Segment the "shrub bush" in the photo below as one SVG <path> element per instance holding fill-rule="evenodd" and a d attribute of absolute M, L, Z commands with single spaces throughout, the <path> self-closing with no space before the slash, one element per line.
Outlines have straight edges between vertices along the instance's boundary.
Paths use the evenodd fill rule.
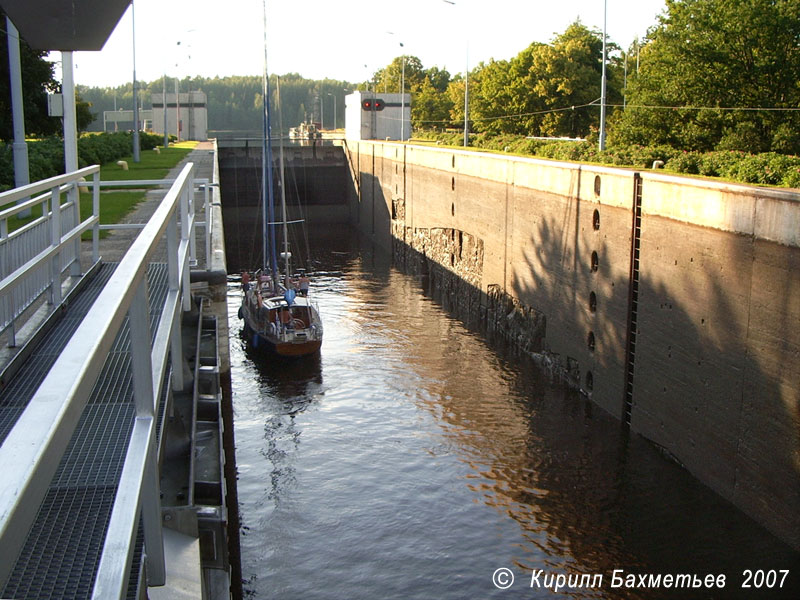
<path fill-rule="evenodd" d="M 85 134 L 78 139 L 78 156 L 80 168 L 96 164 L 102 165 L 132 155 L 132 134 L 128 132 Z M 29 172 L 31 182 L 42 180 L 64 173 L 63 140 L 53 137 L 28 142 Z M 13 152 L 11 144 L 0 143 L 0 191 L 14 187 Z M 140 150 L 150 150 L 158 145 L 164 140 L 162 136 L 140 132 Z"/>
<path fill-rule="evenodd" d="M 599 163 L 650 169 L 655 160 L 664 161 L 666 169 L 674 172 L 724 178 L 731 181 L 761 185 L 774 185 L 788 187 L 800 187 L 800 157 L 772 152 L 753 154 L 735 150 L 718 150 L 710 152 L 683 151 L 667 146 L 615 145 L 600 153 L 596 144 L 589 141 L 576 141 L 532 139 L 508 134 L 494 135 L 480 134 L 471 138 L 472 145 L 479 148 L 506 151 L 563 161 Z M 416 136 L 436 140 L 449 145 L 461 145 L 463 138 L 461 134 L 455 133 L 438 134 L 434 132 L 422 132 Z"/>

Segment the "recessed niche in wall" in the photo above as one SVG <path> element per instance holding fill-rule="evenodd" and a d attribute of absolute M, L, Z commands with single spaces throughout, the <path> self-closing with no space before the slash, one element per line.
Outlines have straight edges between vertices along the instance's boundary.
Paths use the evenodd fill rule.
<path fill-rule="evenodd" d="M 600 196 L 601 192 L 601 179 L 599 175 L 596 175 L 594 181 L 594 192 L 596 196 Z"/>

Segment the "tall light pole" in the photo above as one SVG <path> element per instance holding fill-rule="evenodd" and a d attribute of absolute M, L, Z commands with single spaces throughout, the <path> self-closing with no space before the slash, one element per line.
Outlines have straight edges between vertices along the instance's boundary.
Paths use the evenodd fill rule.
<path fill-rule="evenodd" d="M 333 129 L 336 130 L 337 128 L 337 122 L 336 101 L 336 95 L 332 93 L 327 93 L 328 96 L 332 96 L 333 97 L 334 117 L 334 124 Z"/>
<path fill-rule="evenodd" d="M 405 53 L 401 57 L 402 62 L 401 89 L 401 106 L 400 129 L 400 141 L 403 142 L 404 141 L 405 119 L 405 85 L 404 81 L 405 63 Z M 403 48 L 404 44 L 400 41 L 400 47 Z"/>
<path fill-rule="evenodd" d="M 168 136 L 167 121 L 167 107 L 166 84 L 166 80 L 167 76 L 165 71 L 163 79 L 162 91 L 163 101 L 163 115 L 164 137 L 164 148 L 167 148 L 169 144 Z"/>
<path fill-rule="evenodd" d="M 464 131 L 463 146 L 466 147 L 469 145 L 469 92 L 468 94 L 469 87 L 469 42 L 467 39 L 466 46 L 465 75 L 464 106 Z M 449 0 L 442 0 L 444 3 L 455 6 L 456 2 Z"/>
<path fill-rule="evenodd" d="M 605 129 L 606 111 L 606 103 L 607 77 L 606 73 L 607 51 L 607 36 L 606 32 L 607 24 L 607 0 L 604 0 L 604 18 L 602 56 L 601 96 L 600 132 L 599 137 L 599 151 L 605 150 L 606 144 L 606 133 Z"/>
<path fill-rule="evenodd" d="M 133 135 L 133 159 L 136 163 L 140 162 L 139 118 L 137 85 L 136 74 L 136 57 L 135 34 L 135 14 L 134 3 L 133 0 L 131 2 L 132 26 L 133 54 L 133 118 L 134 122 Z"/>
<path fill-rule="evenodd" d="M 177 71 L 178 63 L 176 63 L 176 79 L 175 83 L 176 105 L 176 134 L 177 142 L 181 142 L 180 134 L 182 129 L 180 116 L 179 79 L 179 75 Z M 191 55 L 187 53 L 187 60 L 191 60 Z M 178 41 L 176 46 L 181 46 L 182 41 Z M 184 33 L 190 33 L 195 30 L 191 29 Z M 191 42 L 189 45 L 189 50 L 191 50 Z"/>

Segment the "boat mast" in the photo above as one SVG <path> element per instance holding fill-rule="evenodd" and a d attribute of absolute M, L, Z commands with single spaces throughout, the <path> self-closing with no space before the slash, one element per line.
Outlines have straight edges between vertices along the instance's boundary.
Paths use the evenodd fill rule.
<path fill-rule="evenodd" d="M 285 187 L 283 145 L 282 139 L 279 148 L 281 203 L 282 217 L 285 267 L 286 271 L 284 281 L 288 283 L 290 275 L 290 259 L 288 235 L 288 223 L 286 206 Z M 278 77 L 277 84 L 277 101 L 278 107 L 279 129 L 282 135 L 282 113 L 280 101 L 280 80 Z"/>
<path fill-rule="evenodd" d="M 268 223 L 274 222 L 273 180 L 272 171 L 271 130 L 269 103 L 270 93 L 267 56 L 267 13 L 266 0 L 263 0 L 264 57 L 263 70 L 263 85 L 262 96 L 263 118 L 262 178 L 262 205 L 263 271 L 271 271 L 274 289 L 276 288 L 278 271 L 277 267 L 276 244 L 273 227 L 268 227 Z"/>

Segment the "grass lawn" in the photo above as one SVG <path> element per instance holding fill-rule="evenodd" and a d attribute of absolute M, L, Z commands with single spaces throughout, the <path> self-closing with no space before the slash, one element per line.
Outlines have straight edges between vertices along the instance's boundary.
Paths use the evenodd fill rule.
<path fill-rule="evenodd" d="M 129 170 L 125 171 L 114 162 L 102 165 L 100 171 L 100 181 L 164 179 L 171 169 L 193 150 L 198 142 L 182 142 L 165 149 L 160 147 L 160 154 L 152 150 L 140 151 L 140 163 L 134 163 L 131 155 L 122 159 L 128 162 Z M 100 224 L 120 223 L 121 219 L 145 199 L 147 188 L 106 191 L 101 191 L 100 204 Z M 41 204 L 32 209 L 32 214 L 25 219 L 11 218 L 8 223 L 10 233 L 42 215 Z M 92 213 L 92 192 L 82 192 L 80 196 L 81 212 L 81 221 Z M 83 239 L 91 239 L 91 232 L 86 232 Z M 107 236 L 109 231 L 100 231 L 101 238 Z M 66 202 L 66 196 L 62 196 L 62 202 Z"/>
<path fill-rule="evenodd" d="M 197 142 L 181 142 L 166 149 L 159 147 L 160 155 L 153 150 L 140 151 L 140 163 L 134 163 L 131 155 L 121 159 L 128 163 L 128 171 L 124 170 L 115 163 L 108 163 L 101 166 L 100 177 L 102 181 L 164 179 L 169 171 L 197 146 Z"/>

